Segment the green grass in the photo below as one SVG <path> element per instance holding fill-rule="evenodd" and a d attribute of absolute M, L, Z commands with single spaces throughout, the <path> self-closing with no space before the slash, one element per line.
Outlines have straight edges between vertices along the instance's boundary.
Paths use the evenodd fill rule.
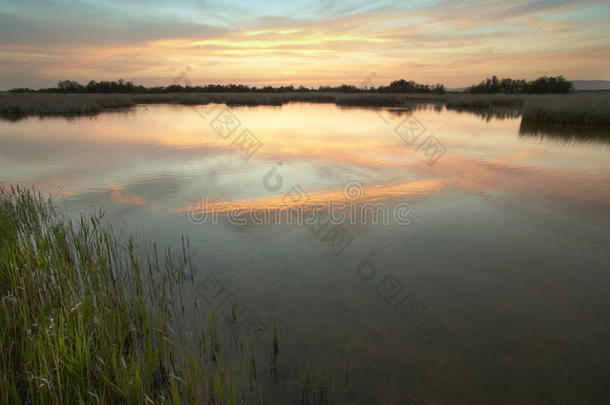
<path fill-rule="evenodd" d="M 183 241 L 183 254 L 176 256 L 169 249 L 160 254 L 153 243 L 148 253 L 139 253 L 132 239 L 121 245 L 110 228 L 102 224 L 103 213 L 93 217 L 81 217 L 79 221 L 70 221 L 57 214 L 51 202 L 28 190 L 4 187 L 0 192 L 0 333 L 0 404 L 85 403 L 204 403 L 215 404 L 252 403 L 260 394 L 254 389 L 256 370 L 252 339 L 227 343 L 227 332 L 219 327 L 214 313 L 210 314 L 204 328 L 192 334 L 186 343 L 179 343 L 171 324 L 183 312 L 181 287 L 186 281 L 180 266 L 188 265 L 188 241 Z"/>

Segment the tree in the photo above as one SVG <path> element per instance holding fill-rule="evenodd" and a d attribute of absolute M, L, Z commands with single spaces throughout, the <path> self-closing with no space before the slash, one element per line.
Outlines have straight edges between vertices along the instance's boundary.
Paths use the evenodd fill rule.
<path fill-rule="evenodd" d="M 492 76 L 492 78 L 488 78 L 477 85 L 473 85 L 468 91 L 472 93 L 566 93 L 570 91 L 572 87 L 572 83 L 566 80 L 563 76 L 553 77 L 548 77 L 544 76 L 530 82 L 522 79 L 516 80 L 506 78 L 499 80 L 496 76 Z"/>
<path fill-rule="evenodd" d="M 58 81 L 57 85 L 57 89 L 61 92 L 70 93 L 84 92 L 85 88 L 80 84 L 76 81 L 65 80 L 61 81 Z"/>

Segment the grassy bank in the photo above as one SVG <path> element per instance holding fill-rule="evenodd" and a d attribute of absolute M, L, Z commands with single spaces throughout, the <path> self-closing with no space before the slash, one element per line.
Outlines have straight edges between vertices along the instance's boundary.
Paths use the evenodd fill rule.
<path fill-rule="evenodd" d="M 279 106 L 291 102 L 335 103 L 340 106 L 383 107 L 405 107 L 420 103 L 427 104 L 443 105 L 448 109 L 463 111 L 477 111 L 501 108 L 510 108 L 518 114 L 522 114 L 524 120 L 592 125 L 610 125 L 610 92 L 598 92 L 546 95 L 531 95 L 447 93 L 442 95 L 432 94 L 397 94 L 363 93 L 350 94 L 326 92 L 315 92 L 305 93 L 295 92 L 293 93 L 175 93 L 153 94 L 60 94 L 38 93 L 0 93 L 0 115 L 6 117 L 19 117 L 31 115 L 74 114 L 94 114 L 110 108 L 123 108 L 138 104 L 165 103 L 189 105 L 199 105 L 211 103 L 222 103 L 232 106 L 249 106 L 266 105 Z"/>
<path fill-rule="evenodd" d="M 252 388 L 256 378 L 256 361 L 254 351 L 248 350 L 250 340 L 237 341 L 233 333 L 232 345 L 226 345 L 222 328 L 218 327 L 214 315 L 208 317 L 207 324 L 188 341 L 179 343 L 171 326 L 174 318 L 183 312 L 181 287 L 185 282 L 181 267 L 188 264 L 188 245 L 178 257 L 168 251 L 158 254 L 154 244 L 148 254 L 138 254 L 132 239 L 120 244 L 111 229 L 101 224 L 101 217 L 83 218 L 75 223 L 61 218 L 54 210 L 51 202 L 29 191 L 3 188 L 0 194 L 0 327 L 0 404 L 39 403 L 208 403 L 212 404 L 257 403 L 259 392 Z"/>

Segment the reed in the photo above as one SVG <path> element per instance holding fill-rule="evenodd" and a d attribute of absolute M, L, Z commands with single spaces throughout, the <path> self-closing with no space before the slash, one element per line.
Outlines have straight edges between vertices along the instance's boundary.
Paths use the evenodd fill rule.
<path fill-rule="evenodd" d="M 471 94 L 466 93 L 462 94 L 452 94 L 448 95 L 445 104 L 447 108 L 465 108 L 469 107 L 476 108 L 488 108 L 498 106 L 522 106 L 525 101 L 525 96 L 521 95 L 491 94 Z"/>
<path fill-rule="evenodd" d="M 108 94 L 103 95 L 99 94 L 55 94 L 33 93 L 14 94 L 8 93 L 0 93 L 0 115 L 6 116 L 49 115 L 71 115 L 94 114 L 100 113 L 106 109 L 131 107 L 136 104 L 129 96 L 123 95 Z"/>
<path fill-rule="evenodd" d="M 523 120 L 547 122 L 550 123 L 573 124 L 598 125 L 610 125 L 610 92 L 601 92 L 597 93 L 582 93 L 548 96 L 533 96 L 529 98 L 523 109 L 522 114 Z"/>
<path fill-rule="evenodd" d="M 81 114 L 95 114 L 111 108 L 124 108 L 139 104 L 158 103 L 192 105 L 199 105 L 211 103 L 223 103 L 229 106 L 257 106 L 261 105 L 280 106 L 290 102 L 333 103 L 340 106 L 385 107 L 412 107 L 418 104 L 427 105 L 444 106 L 448 109 L 467 112 L 472 111 L 490 110 L 499 108 L 510 109 L 518 114 L 522 114 L 523 120 L 529 120 L 553 123 L 565 123 L 591 125 L 610 125 L 610 92 L 595 92 L 545 95 L 523 94 L 475 94 L 463 93 L 427 94 L 412 93 L 407 94 L 359 93 L 350 94 L 331 92 L 287 92 L 285 93 L 174 93 L 152 94 L 79 94 L 34 93 L 0 93 L 0 116 L 11 119 L 30 115 Z"/>
<path fill-rule="evenodd" d="M 181 266 L 189 263 L 188 248 L 179 257 L 169 250 L 159 253 L 154 243 L 148 253 L 140 253 L 133 239 L 120 245 L 111 228 L 102 224 L 103 213 L 73 221 L 62 218 L 53 207 L 52 202 L 31 191 L 5 186 L 0 191 L 0 332 L 0 404 L 36 403 L 199 403 L 222 404 L 251 403 L 249 397 L 261 395 L 252 388 L 256 378 L 252 339 L 236 340 L 227 345 L 227 330 L 220 327 L 215 312 L 211 312 L 203 329 L 192 334 L 187 344 L 181 342 L 171 326 L 173 319 L 182 312 L 180 288 L 186 280 Z"/>
<path fill-rule="evenodd" d="M 351 94 L 349 95 L 343 95 L 335 97 L 335 104 L 342 106 L 383 106 L 392 107 L 404 105 L 406 101 L 405 97 L 401 97 L 400 95 L 382 94 Z"/>

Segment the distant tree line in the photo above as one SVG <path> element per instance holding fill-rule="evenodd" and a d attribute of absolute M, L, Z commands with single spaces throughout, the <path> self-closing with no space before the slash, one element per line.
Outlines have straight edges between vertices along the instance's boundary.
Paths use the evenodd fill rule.
<path fill-rule="evenodd" d="M 136 85 L 132 82 L 121 79 L 117 81 L 98 81 L 91 80 L 86 86 L 71 80 L 62 80 L 57 83 L 57 87 L 37 90 L 41 92 L 56 93 L 182 93 L 222 93 L 226 92 L 239 93 L 249 93 L 322 92 L 357 93 L 429 93 L 442 94 L 446 91 L 443 84 L 427 85 L 402 79 L 393 81 L 387 86 L 362 88 L 345 84 L 338 86 L 320 86 L 316 89 L 300 86 L 296 88 L 292 85 L 275 87 L 269 86 L 260 87 L 234 84 L 197 86 L 174 84 L 167 86 L 145 87 L 141 85 Z M 532 81 L 507 79 L 498 79 L 496 75 L 470 87 L 466 91 L 472 93 L 568 93 L 572 88 L 572 83 L 566 80 L 563 76 L 551 77 L 544 76 Z M 13 92 L 36 92 L 36 90 L 25 88 L 9 90 Z"/>
<path fill-rule="evenodd" d="M 242 93 L 251 92 L 274 93 L 297 92 L 311 92 L 370 93 L 444 93 L 445 89 L 441 83 L 432 86 L 417 83 L 413 81 L 407 81 L 403 79 L 391 82 L 389 86 L 372 87 L 363 89 L 352 85 L 328 86 L 320 86 L 316 89 L 300 86 L 295 88 L 293 85 L 276 87 L 268 86 L 261 87 L 230 84 L 226 85 L 186 86 L 174 84 L 168 86 L 146 87 L 139 85 L 135 85 L 130 81 L 120 80 L 116 81 L 90 81 L 87 85 L 83 85 L 76 81 L 64 80 L 58 82 L 57 87 L 37 90 L 41 92 L 56 93 L 174 93 L 179 92 L 214 93 L 233 92 Z M 13 92 L 35 92 L 35 90 L 24 88 L 9 90 Z"/>
<path fill-rule="evenodd" d="M 434 93 L 441 94 L 445 92 L 445 88 L 442 84 L 438 84 L 431 86 L 417 83 L 413 81 L 406 81 L 403 79 L 391 82 L 389 86 L 372 87 L 364 89 L 351 85 L 342 85 L 337 87 L 321 86 L 316 91 L 325 92 L 359 93 L 365 92 L 372 93 Z"/>
<path fill-rule="evenodd" d="M 434 93 L 441 94 L 445 92 L 444 85 L 440 84 L 436 84 L 432 86 L 420 84 L 413 81 L 406 81 L 401 79 L 396 81 L 391 82 L 389 86 L 381 86 L 375 90 L 378 92 L 389 93 Z"/>
<path fill-rule="evenodd" d="M 572 83 L 568 81 L 562 75 L 555 77 L 550 77 L 544 76 L 532 81 L 520 80 L 515 80 L 508 78 L 499 79 L 495 76 L 488 78 L 477 85 L 474 85 L 469 88 L 469 93 L 568 93 L 572 88 Z"/>

